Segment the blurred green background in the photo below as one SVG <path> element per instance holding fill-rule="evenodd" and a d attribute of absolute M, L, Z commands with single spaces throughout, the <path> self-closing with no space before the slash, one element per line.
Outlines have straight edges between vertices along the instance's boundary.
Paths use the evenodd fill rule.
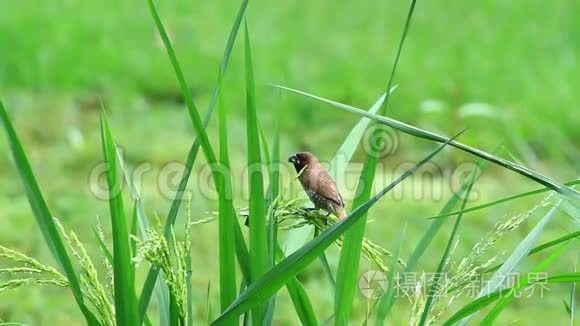
<path fill-rule="evenodd" d="M 92 232 L 96 215 L 108 229 L 107 204 L 93 197 L 89 187 L 90 172 L 101 160 L 98 120 L 101 101 L 109 112 L 114 132 L 131 166 L 149 162 L 155 172 L 172 162 L 183 162 L 194 137 L 173 72 L 144 1 L 112 1 L 38 0 L 4 2 L 0 11 L 0 96 L 11 114 L 53 213 L 69 228 L 75 230 L 98 262 L 101 258 Z M 429 130 L 450 135 L 468 126 L 462 141 L 490 152 L 502 143 L 500 154 L 563 182 L 577 178 L 580 158 L 580 19 L 580 3 L 573 1 L 487 1 L 474 3 L 455 0 L 443 3 L 419 0 L 395 80 L 399 86 L 391 100 L 388 115 Z M 267 135 L 271 135 L 277 114 L 281 115 L 282 155 L 309 149 L 328 162 L 359 117 L 273 88 L 268 84 L 282 84 L 362 108 L 369 107 L 384 93 L 408 7 L 407 1 L 256 1 L 251 1 L 247 14 L 252 41 L 261 121 Z M 218 67 L 239 1 L 173 1 L 156 1 L 199 108 L 207 108 L 217 75 Z M 54 264 L 41 238 L 8 153 L 4 139 L 0 143 L 0 237 L 2 244 Z M 408 255 L 429 222 L 423 218 L 437 214 L 451 190 L 444 186 L 443 198 L 387 197 L 372 210 L 367 236 L 387 248 L 394 248 L 396 236 L 405 222 L 409 225 L 402 256 Z M 28 324 L 78 324 L 83 321 L 69 292 L 60 289 L 28 287 L 0 294 L 0 322 L 20 322 Z M 194 228 L 193 257 L 197 320 L 205 320 L 207 283 L 212 283 L 212 299 L 217 307 L 217 226 L 213 223 Z M 239 37 L 225 80 L 230 121 L 232 160 L 240 172 L 246 157 L 245 144 L 243 55 Z M 569 295 L 568 286 L 554 286 L 549 295 L 514 301 L 500 318 L 501 323 L 516 321 L 525 324 L 541 318 L 561 325 L 568 319 L 561 299 Z M 467 215 L 454 258 L 459 259 L 499 220 L 525 211 L 541 201 L 537 196 Z M 479 196 L 469 206 L 539 187 L 520 176 L 490 165 L 475 188 Z M 399 133 L 395 151 L 383 159 L 384 169 L 379 175 L 390 179 L 400 163 L 418 160 L 435 145 Z M 332 312 L 332 294 L 317 261 L 300 276 L 321 320 Z M 141 189 L 148 213 L 165 215 L 170 203 L 159 188 L 176 186 L 177 180 L 159 186 L 154 172 L 145 175 Z M 507 235 L 488 255 L 502 257 L 531 229 L 543 209 L 516 231 Z M 444 171 L 451 171 L 461 163 L 475 161 L 457 150 L 447 150 L 435 160 Z M 564 214 L 560 214 L 542 235 L 543 242 L 578 227 Z M 218 204 L 201 196 L 193 180 L 193 219 L 206 217 Z M 447 240 L 447 227 L 434 242 L 423 267 L 433 272 Z M 298 322 L 283 289 L 276 317 L 279 325 Z M 553 269 L 570 272 L 576 254 L 572 249 Z M 358 294 L 353 318 L 363 321 L 368 302 Z M 399 324 L 409 319 L 409 305 L 402 303 L 393 318 Z M 339 252 L 333 247 L 327 252 L 332 265 L 336 264 Z M 446 186 L 450 181 L 441 176 L 432 182 Z M 203 171 L 204 158 L 197 159 L 197 172 Z M 212 121 L 209 135 L 217 135 L 216 122 Z M 374 268 L 364 261 L 360 272 Z M 236 183 L 238 193 L 244 190 L 241 182 Z M 354 161 L 363 160 L 360 151 Z M 529 259 L 524 269 L 536 260 Z"/>

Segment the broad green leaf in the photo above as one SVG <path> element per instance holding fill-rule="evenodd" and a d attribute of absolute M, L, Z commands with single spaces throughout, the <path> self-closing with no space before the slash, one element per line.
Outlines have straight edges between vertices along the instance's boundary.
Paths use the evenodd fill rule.
<path fill-rule="evenodd" d="M 0 99 L 0 121 L 1 121 L 8 140 L 9 147 L 30 205 L 34 214 L 36 221 L 51 252 L 62 268 L 68 280 L 75 299 L 86 320 L 89 325 L 97 325 L 98 321 L 94 315 L 85 304 L 79 281 L 56 225 L 45 201 L 23 148 L 2 101 Z"/>
<path fill-rule="evenodd" d="M 233 319 L 257 305 L 274 293 L 288 281 L 315 259 L 329 246 L 340 237 L 343 233 L 349 229 L 381 198 L 398 184 L 413 173 L 431 159 L 445 147 L 447 142 L 439 147 L 409 170 L 404 173 L 372 198 L 364 204 L 360 206 L 343 219 L 327 229 L 300 249 L 287 257 L 250 285 L 240 294 L 234 303 L 213 323 L 219 325 L 223 324 L 226 320 Z"/>
<path fill-rule="evenodd" d="M 113 258 L 115 313 L 117 323 L 121 325 L 138 325 L 138 308 L 135 295 L 133 266 L 129 234 L 127 223 L 125 215 L 122 194 L 122 183 L 117 165 L 116 154 L 116 145 L 104 112 L 101 114 L 101 131 L 103 152 L 105 163 L 107 167 L 106 173 L 109 192 L 109 204 L 112 230 L 113 244 Z"/>

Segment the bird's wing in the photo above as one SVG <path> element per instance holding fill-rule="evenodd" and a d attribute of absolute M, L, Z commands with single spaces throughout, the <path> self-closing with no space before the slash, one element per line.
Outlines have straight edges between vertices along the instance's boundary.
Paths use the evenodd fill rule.
<path fill-rule="evenodd" d="M 344 207 L 344 202 L 342 197 L 337 187 L 335 182 L 328 172 L 325 169 L 319 168 L 313 176 L 317 180 L 311 180 L 310 187 L 313 190 L 319 195 L 331 201 L 340 206 Z"/>

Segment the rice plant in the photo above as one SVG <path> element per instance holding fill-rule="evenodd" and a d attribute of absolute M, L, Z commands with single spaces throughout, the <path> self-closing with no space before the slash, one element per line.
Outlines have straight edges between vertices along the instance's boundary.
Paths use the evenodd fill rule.
<path fill-rule="evenodd" d="M 206 115 L 203 120 L 169 34 L 153 0 L 147 0 L 146 4 L 173 69 L 195 137 L 187 156 L 175 196 L 166 215 L 155 216 L 152 228 L 143 208 L 147 205 L 128 174 L 113 131 L 121 126 L 110 123 L 104 106 L 100 118 L 102 154 L 106 172 L 111 238 L 107 240 L 98 220 L 94 239 L 101 250 L 98 259 L 90 256 L 85 246 L 89 239 L 79 239 L 74 230 L 68 231 L 49 209 L 17 132 L 1 100 L 0 117 L 14 162 L 37 224 L 57 266 L 51 267 L 21 252 L 0 246 L 0 258 L 11 265 L 0 267 L 0 293 L 26 286 L 55 286 L 69 289 L 88 325 L 191 325 L 199 323 L 194 317 L 194 306 L 199 306 L 199 294 L 191 279 L 199 267 L 192 263 L 196 241 L 196 228 L 205 223 L 217 223 L 218 270 L 209 272 L 218 274 L 219 284 L 206 286 L 209 293 L 218 289 L 219 305 L 213 306 L 208 294 L 205 298 L 207 321 L 213 325 L 275 325 L 277 316 L 291 313 L 281 309 L 278 301 L 282 287 L 287 289 L 296 317 L 305 325 L 332 323 L 345 326 L 353 321 L 353 305 L 359 286 L 360 263 L 363 259 L 381 272 L 387 285 L 366 312 L 365 324 L 374 320 L 378 326 L 392 318 L 395 305 L 409 308 L 408 323 L 412 325 L 465 324 L 480 312 L 482 325 L 492 324 L 521 289 L 541 284 L 572 283 L 570 318 L 574 322 L 574 283 L 580 279 L 578 271 L 546 275 L 537 279 L 527 276 L 508 286 L 506 273 L 527 270 L 532 273 L 545 272 L 580 234 L 577 229 L 541 245 L 535 243 L 559 209 L 576 221 L 580 218 L 580 194 L 574 188 L 578 180 L 564 183 L 512 161 L 458 141 L 467 131 L 458 129 L 454 136 L 446 136 L 388 117 L 390 98 L 394 96 L 397 66 L 404 57 L 404 45 L 411 32 L 416 0 L 411 1 L 383 96 L 369 109 L 365 110 L 285 86 L 268 87 L 292 92 L 361 116 L 339 148 L 329 172 L 336 177 L 342 175 L 361 144 L 368 148 L 358 180 L 356 194 L 344 219 L 325 214 L 283 190 L 287 186 L 281 177 L 280 125 L 278 120 L 271 140 L 261 126 L 260 92 L 254 75 L 257 64 L 252 49 L 250 22 L 244 20 L 248 1 L 242 1 L 235 18 L 218 71 L 218 76 Z M 439 159 L 454 148 L 478 158 L 479 162 L 438 213 L 428 220 L 430 224 L 410 254 L 406 256 L 406 226 L 392 225 L 401 233 L 397 248 L 384 248 L 380 240 L 366 235 L 372 208 L 427 164 Z M 383 125 L 432 143 L 429 152 L 377 191 L 372 187 L 378 173 L 379 149 L 362 138 L 366 129 Z M 242 92 L 245 97 L 244 109 L 246 161 L 249 176 L 246 184 L 235 184 L 230 160 L 231 132 L 228 128 L 231 107 L 240 103 L 227 103 L 224 93 L 232 90 L 223 85 L 242 21 L 244 25 Z M 501 220 L 485 231 L 467 255 L 461 256 L 455 251 L 462 240 L 461 229 L 469 213 L 542 192 L 551 193 L 525 212 Z M 467 207 L 468 200 L 486 163 L 496 164 L 544 187 L 473 207 Z M 191 206 L 196 204 L 196 198 L 184 197 L 200 148 L 210 171 L 210 180 L 217 193 L 218 216 L 203 216 L 191 221 Z M 333 303 L 331 316 L 323 316 L 299 275 L 318 261 L 322 263 Z M 491 258 L 484 258 L 499 240 L 511 235 L 545 207 L 551 209 L 515 247 L 503 263 L 495 252 Z M 454 220 L 443 251 L 435 253 L 440 263 L 432 270 L 426 270 L 422 263 L 430 247 L 449 220 Z M 472 301 L 464 295 L 470 283 L 485 273 L 493 273 Z M 213 139 L 206 129 L 216 105 L 218 109 L 218 139 Z M 521 265 L 528 256 L 547 252 L 547 256 L 530 269 Z M 333 245 L 340 253 L 336 267 L 329 263 L 325 253 Z M 188 202 L 183 225 L 175 225 L 183 200 Z M 401 287 L 411 273 L 420 274 L 407 291 Z M 242 203 L 234 194 L 237 187 L 248 191 L 249 197 Z M 282 240 L 288 238 L 297 247 L 292 250 Z M 380 137 L 383 129 L 373 129 L 373 137 Z M 428 281 L 425 272 L 433 272 L 435 276 Z M 129 191 L 123 191 L 122 182 L 129 184 Z"/>

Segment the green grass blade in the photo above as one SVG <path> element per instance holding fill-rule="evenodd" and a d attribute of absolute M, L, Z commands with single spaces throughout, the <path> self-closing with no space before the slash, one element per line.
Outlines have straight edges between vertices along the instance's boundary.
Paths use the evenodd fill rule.
<path fill-rule="evenodd" d="M 428 292 L 426 301 L 425 306 L 420 319 L 419 325 L 425 325 L 430 311 L 435 298 L 436 293 L 439 285 L 439 281 L 444 268 L 447 263 L 448 257 L 451 251 L 454 244 L 459 227 L 462 220 L 463 214 L 459 214 L 456 219 L 454 226 L 452 230 L 446 247 L 439 264 L 433 280 Z M 476 179 L 476 174 L 472 174 L 470 181 L 461 205 L 461 209 L 464 209 Z"/>
<path fill-rule="evenodd" d="M 440 214 L 439 215 L 427 218 L 428 219 L 435 219 L 448 216 L 456 215 L 462 212 L 465 213 L 479 210 L 497 205 L 517 199 L 524 197 L 551 191 L 552 189 L 544 187 L 530 191 L 521 193 L 516 195 L 510 196 L 494 201 L 484 204 L 471 207 L 461 211 L 457 211 Z M 572 181 L 566 182 L 563 184 L 567 186 L 572 186 L 578 184 L 580 184 L 580 180 L 576 180 Z"/>
<path fill-rule="evenodd" d="M 131 250 L 131 254 L 134 258 L 135 257 L 137 253 L 137 243 L 135 239 L 132 237 L 137 237 L 138 223 L 138 216 L 137 210 L 139 205 L 138 201 L 135 201 L 134 204 L 131 216 L 131 221 L 130 234 L 131 236 L 130 240 Z"/>
<path fill-rule="evenodd" d="M 563 301 L 564 307 L 568 315 L 569 317 L 571 313 L 571 309 L 569 305 L 564 298 Z M 573 324 L 570 326 L 574 326 Z M 574 282 L 573 284 L 575 284 Z"/>
<path fill-rule="evenodd" d="M 2 101 L 0 99 L 0 120 L 4 128 L 12 155 L 30 205 L 37 223 L 48 246 L 51 252 L 62 268 L 68 280 L 75 299 L 89 325 L 97 325 L 98 321 L 94 315 L 88 308 L 84 302 L 79 281 L 69 256 L 66 250 L 61 237 L 43 196 L 21 143 L 12 124 Z"/>
<path fill-rule="evenodd" d="M 339 262 L 337 277 L 337 283 L 335 299 L 335 325 L 346 325 L 349 321 L 354 297 L 357 287 L 358 270 L 360 259 L 360 255 L 366 224 L 366 214 L 364 214 L 360 221 L 347 232 L 344 234 L 344 241 Z M 379 156 L 378 150 L 372 148 L 367 155 L 360 177 L 357 192 L 358 196 L 354 199 L 353 207 L 357 207 L 362 204 L 370 198 L 376 169 L 377 161 Z M 380 114 L 385 115 L 387 111 L 390 94 L 395 74 L 409 28 L 416 2 L 412 0 L 408 13 L 403 31 L 386 89 L 387 91 L 384 101 L 381 106 Z M 379 129 L 375 129 L 370 139 L 380 139 L 382 131 Z"/>
<path fill-rule="evenodd" d="M 523 260 L 529 253 L 537 239 L 545 227 L 550 221 L 558 210 L 564 199 L 561 199 L 536 225 L 532 230 L 516 247 L 502 266 L 493 274 L 491 278 L 483 287 L 479 292 L 478 297 L 486 296 L 491 292 L 496 290 L 503 284 L 510 273 L 514 272 Z M 470 318 L 468 317 L 461 321 L 460 325 L 466 325 Z"/>
<path fill-rule="evenodd" d="M 353 300 L 356 289 L 356 282 L 362 244 L 366 222 L 366 213 L 361 220 L 352 229 L 345 233 L 343 246 L 339 263 L 337 277 L 338 288 L 336 288 L 335 303 L 335 325 L 342 325 L 347 323 L 349 319 Z M 353 207 L 357 207 L 366 201 L 370 198 L 377 162 L 377 152 L 368 153 L 360 178 L 357 193 L 360 194 L 353 203 Z M 377 107 L 381 107 L 380 114 L 384 115 L 387 111 L 389 101 L 395 74 L 409 28 L 416 1 L 412 0 L 391 72 L 388 80 L 387 91 L 384 100 L 379 99 Z M 332 172 L 336 173 L 335 177 L 342 177 L 343 170 L 360 141 L 360 136 L 353 136 L 351 139 L 350 134 L 346 141 L 351 141 L 358 140 L 357 142 L 348 144 L 349 148 L 344 149 L 350 153 L 345 159 L 345 153 L 339 151 L 340 156 L 337 155 L 338 159 L 342 159 L 343 166 L 337 166 Z M 352 130 L 351 135 L 353 132 L 362 134 L 369 120 L 364 118 L 355 128 L 365 126 L 359 130 Z M 378 128 L 373 134 L 372 138 L 379 137 L 381 131 Z M 368 112 L 375 112 L 373 106 Z"/>
<path fill-rule="evenodd" d="M 121 182 L 116 157 L 116 145 L 106 118 L 104 112 L 101 114 L 101 131 L 103 151 L 104 158 L 108 168 L 106 172 L 109 192 L 109 202 L 113 241 L 113 256 L 115 312 L 117 323 L 121 325 L 137 325 L 138 318 L 134 284 L 133 266 L 128 228 L 124 210 Z"/>
<path fill-rule="evenodd" d="M 93 229 L 93 232 L 98 243 L 99 247 L 105 258 L 111 265 L 112 267 L 113 261 L 113 257 L 110 251 L 107 246 L 104 242 L 99 235 L 98 231 L 95 229 Z"/>
<path fill-rule="evenodd" d="M 260 303 L 274 293 L 288 281 L 315 259 L 329 246 L 341 236 L 344 232 L 348 230 L 380 199 L 388 192 L 440 152 L 448 143 L 444 143 L 409 170 L 404 173 L 372 198 L 364 204 L 358 207 L 345 218 L 327 229 L 317 237 L 310 241 L 304 246 L 283 260 L 249 286 L 219 318 L 213 323 L 217 325 L 221 325 L 227 320 L 235 318 Z"/>
<path fill-rule="evenodd" d="M 464 307 L 462 308 L 451 317 L 442 324 L 445 326 L 449 326 L 454 325 L 461 320 L 466 317 L 484 308 L 490 304 L 494 302 L 507 293 L 511 290 L 511 288 L 501 289 L 502 290 L 495 291 L 485 296 L 476 299 Z"/>
<path fill-rule="evenodd" d="M 117 147 L 116 154 L 120 168 L 130 192 L 132 198 L 134 202 L 134 212 L 136 220 L 132 220 L 132 229 L 131 233 L 135 235 L 137 224 L 142 238 L 146 240 L 147 236 L 145 231 L 148 227 L 148 221 L 140 195 L 127 168 L 122 155 Z M 164 279 L 156 274 L 151 283 L 151 291 L 155 290 L 159 306 L 160 324 L 161 326 L 165 326 L 169 324 L 169 301 L 170 301 L 168 288 Z M 139 317 L 140 325 L 143 321 L 147 322 L 146 310 L 148 303 L 143 308 L 141 305 L 141 300 L 139 300 Z M 158 278 L 159 282 L 155 282 Z M 142 311 L 144 315 L 140 315 Z M 135 243 L 132 240 L 131 244 Z"/>
<path fill-rule="evenodd" d="M 279 197 L 280 189 L 280 179 L 281 175 L 280 166 L 280 132 L 279 121 L 277 121 L 275 126 L 274 139 L 272 147 L 272 151 L 270 161 L 268 165 L 269 167 L 269 188 L 267 198 L 268 207 L 269 206 L 275 205 L 275 200 Z M 274 215 L 274 210 L 270 208 L 270 212 L 268 220 L 268 235 L 269 255 L 272 267 L 275 263 L 275 258 L 276 246 L 278 242 L 277 231 L 278 228 L 276 219 Z"/>
<path fill-rule="evenodd" d="M 352 158 L 371 120 L 363 116 L 358 123 L 353 128 L 343 143 L 337 151 L 329 166 L 329 172 L 336 180 L 340 180 L 344 175 L 347 165 Z M 378 112 L 385 100 L 386 96 L 384 93 L 367 111 L 374 114 Z M 391 88 L 390 87 L 389 96 L 398 88 L 395 86 Z"/>
<path fill-rule="evenodd" d="M 246 82 L 246 119 L 248 155 L 249 192 L 250 196 L 249 203 L 249 207 L 250 213 L 249 218 L 250 260 L 251 276 L 252 283 L 268 269 L 268 258 L 267 239 L 265 217 L 265 200 L 259 137 L 258 130 L 258 121 L 256 109 L 256 102 L 252 58 L 249 34 L 246 21 L 245 28 L 245 60 Z M 258 325 L 262 323 L 265 311 L 265 306 L 260 306 L 252 311 L 252 318 L 253 324 Z"/>
<path fill-rule="evenodd" d="M 214 319 L 214 315 L 212 306 L 211 301 L 211 283 L 208 283 L 208 285 L 206 295 L 206 310 L 207 324 L 210 325 L 212 320 Z"/>
<path fill-rule="evenodd" d="M 494 302 L 512 290 L 512 288 L 504 288 L 506 289 L 497 290 L 474 300 L 462 308 L 458 311 L 442 324 L 444 326 L 449 326 L 454 325 L 458 322 L 467 317 L 484 308 L 488 305 Z M 533 283 L 527 283 L 526 286 L 536 283 L 544 282 L 548 284 L 557 283 L 571 283 L 580 281 L 580 273 L 576 272 L 572 273 L 568 273 L 551 276 L 537 280 Z"/>
<path fill-rule="evenodd" d="M 393 303 L 395 291 L 397 284 L 395 284 L 395 274 L 397 270 L 397 266 L 405 236 L 406 232 L 407 224 L 406 222 L 401 232 L 396 251 L 393 253 L 393 257 L 391 257 L 391 263 L 387 277 L 388 290 L 380 299 L 378 303 L 378 310 L 376 315 L 376 319 L 375 326 L 383 325 Z"/>
<path fill-rule="evenodd" d="M 365 230 L 367 218 L 367 213 L 364 213 L 358 221 L 345 233 L 339 261 L 336 282 L 336 290 L 334 306 L 335 320 L 335 325 L 344 325 L 348 324 L 355 293 L 358 288 L 357 286 L 358 270 L 362 248 L 362 242 Z M 356 192 L 358 194 L 353 203 L 353 208 L 358 207 L 370 199 L 377 161 L 377 156 L 374 150 L 367 155 L 359 180 Z"/>
<path fill-rule="evenodd" d="M 432 221 L 432 222 L 419 241 L 413 251 L 410 257 L 407 261 L 407 265 L 402 274 L 413 271 L 415 267 L 440 230 L 445 220 L 445 219 Z M 440 212 L 442 214 L 452 210 L 463 196 L 469 185 L 471 178 L 478 176 L 480 171 L 484 168 L 485 162 L 481 160 L 477 164 L 475 168 L 466 179 L 459 189 L 456 191 L 446 203 Z M 387 295 L 380 299 L 385 301 L 386 308 L 382 308 L 386 311 L 385 316 L 389 313 L 396 300 L 394 293 L 387 293 Z"/>
<path fill-rule="evenodd" d="M 295 276 L 293 277 L 285 284 L 296 312 L 303 325 L 318 325 L 318 324 L 311 301 L 308 295 L 302 285 Z M 279 245 L 276 245 L 275 249 L 276 253 L 276 259 L 279 261 L 285 258 L 283 251 Z"/>
<path fill-rule="evenodd" d="M 271 164 L 270 147 L 269 147 L 265 133 L 258 119 L 257 124 L 258 132 L 259 136 L 259 140 L 260 140 L 263 152 L 263 156 L 264 162 L 268 168 L 268 172 Z"/>
<path fill-rule="evenodd" d="M 492 154 L 456 141 L 452 141 L 449 145 L 474 155 L 508 169 L 512 170 L 565 196 L 574 207 L 575 212 L 580 211 L 580 194 L 575 190 L 545 176 L 527 168 Z M 275 87 L 327 103 L 333 106 L 349 112 L 364 116 L 371 119 L 413 136 L 420 138 L 442 143 L 447 141 L 449 138 L 405 123 L 388 117 L 376 115 L 349 105 L 344 104 L 284 86 L 274 85 Z"/>
<path fill-rule="evenodd" d="M 547 282 L 552 283 L 565 283 L 576 282 L 580 281 L 580 272 L 574 272 L 572 273 L 567 273 L 554 276 L 551 276 L 545 279 Z"/>
<path fill-rule="evenodd" d="M 198 152 L 200 147 L 200 140 L 198 136 L 189 150 L 184 169 L 178 188 L 177 194 L 170 209 L 165 225 L 165 235 L 168 239 L 170 230 L 174 223 L 182 201 L 184 192 L 186 187 Z M 238 33 L 243 18 L 247 7 L 248 1 L 244 0 L 241 4 L 231 29 L 227 43 L 225 48 L 220 67 L 222 75 L 227 69 L 230 58 Z M 148 274 L 142 290 L 139 302 L 140 306 L 140 320 L 143 319 L 159 274 L 159 270 L 155 268 L 151 268 Z M 208 124 L 216 104 L 219 88 L 219 84 L 217 81 L 209 107 L 204 119 L 204 129 Z"/>
<path fill-rule="evenodd" d="M 223 94 L 222 75 L 220 71 L 219 76 L 220 89 L 218 99 L 220 167 L 220 172 L 218 175 L 217 185 L 220 190 L 219 195 L 218 234 L 219 241 L 220 297 L 221 311 L 224 311 L 233 302 L 237 295 L 237 290 L 235 260 L 234 225 L 236 218 L 234 212 L 232 182 L 231 178 L 228 148 L 227 119 L 226 106 L 222 94 Z"/>
<path fill-rule="evenodd" d="M 311 325 L 315 326 L 319 324 L 316 318 L 312 304 L 304 288 L 300 282 L 295 278 L 291 278 L 289 282 L 286 283 L 286 287 L 288 291 L 292 301 L 295 310 L 303 326 L 304 325 Z"/>
<path fill-rule="evenodd" d="M 530 273 L 538 273 L 543 271 L 558 257 L 563 253 L 569 243 L 562 243 L 557 249 L 540 262 L 528 273 L 523 274 L 519 280 L 517 285 L 511 289 L 511 291 L 504 295 L 490 312 L 486 316 L 481 322 L 480 325 L 492 325 L 506 305 L 512 300 L 515 295 L 517 291 L 521 290 L 525 285 L 529 283 Z"/>
<path fill-rule="evenodd" d="M 182 325 L 180 321 L 179 314 L 179 309 L 176 298 L 172 293 L 170 293 L 169 312 L 170 310 L 169 317 L 169 324 L 173 326 L 177 326 Z"/>
<path fill-rule="evenodd" d="M 277 111 L 271 155 L 268 162 L 269 184 L 266 201 L 268 207 L 273 208 L 276 206 L 275 200 L 279 197 L 280 189 L 280 117 L 278 111 Z M 274 214 L 274 209 L 270 209 L 269 212 L 267 228 L 268 255 L 270 260 L 270 268 L 274 266 L 276 262 L 276 249 L 278 245 L 278 228 L 277 221 Z M 267 309 L 266 317 L 264 321 L 266 325 L 272 325 L 276 302 L 276 297 L 274 294 L 270 300 Z M 263 144 L 267 146 L 266 140 L 264 139 Z"/>
<path fill-rule="evenodd" d="M 569 304 L 570 310 L 570 326 L 574 326 L 575 322 L 575 309 L 576 303 L 575 305 L 576 299 L 576 282 L 572 282 L 571 288 L 570 299 L 570 306 Z M 577 270 L 578 261 L 580 258 L 580 254 L 578 254 L 576 258 L 576 263 L 575 261 L 573 272 L 575 273 Z"/>
<path fill-rule="evenodd" d="M 270 187 L 269 188 L 269 202 L 273 202 L 279 196 L 280 190 L 280 166 L 281 162 L 280 147 L 280 130 L 279 115 L 274 128 L 274 140 L 272 144 L 271 158 L 269 164 Z"/>
<path fill-rule="evenodd" d="M 534 247 L 528 254 L 528 256 L 530 256 L 537 253 L 554 246 L 561 243 L 580 237 L 580 231 L 576 231 L 566 235 L 554 240 L 552 240 L 541 245 Z M 499 264 L 485 270 L 484 273 L 489 273 L 497 270 L 504 264 Z"/>
<path fill-rule="evenodd" d="M 239 223 L 237 220 L 234 224 L 234 235 L 236 255 L 239 267 L 242 273 L 245 284 L 248 284 L 251 279 L 251 274 L 249 252 Z M 234 217 L 237 215 L 233 212 Z"/>
<path fill-rule="evenodd" d="M 93 232 L 100 248 L 100 249 L 106 260 L 112 267 L 113 264 L 113 257 L 110 251 L 97 230 L 93 228 Z M 147 316 L 145 316 L 144 324 L 148 326 L 152 325 L 151 324 L 151 323 Z"/>
<path fill-rule="evenodd" d="M 319 258 L 320 261 L 324 271 L 330 284 L 333 295 L 336 293 L 336 281 L 329 263 L 325 253 L 323 253 Z M 318 237 L 319 233 L 318 229 L 314 229 L 314 237 Z"/>
<path fill-rule="evenodd" d="M 392 68 L 389 79 L 388 84 L 386 89 L 389 90 L 391 89 L 393 83 L 396 70 L 402 51 L 410 26 L 411 20 L 414 10 L 416 4 L 416 0 L 412 0 L 410 6 L 405 23 L 401 37 L 398 47 L 397 53 Z M 386 97 L 384 102 L 382 106 L 381 114 L 386 116 L 389 101 L 390 97 L 390 91 Z"/>
<path fill-rule="evenodd" d="M 238 9 L 236 16 L 232 25 L 220 64 L 220 74 L 225 75 L 235 43 L 242 22 L 245 15 L 245 12 L 248 4 L 248 0 L 243 0 Z M 215 85 L 204 124 L 207 127 L 207 121 L 211 115 L 218 99 L 219 90 L 221 86 L 218 79 Z"/>
<path fill-rule="evenodd" d="M 133 209 L 132 209 L 130 226 L 129 233 L 129 241 L 130 257 L 135 257 L 137 254 L 137 241 L 133 237 L 137 237 L 137 227 L 138 219 L 137 214 L 138 201 L 135 201 L 133 205 Z M 131 279 L 135 281 L 136 273 L 136 268 L 135 264 L 130 264 Z M 137 300 L 136 296 L 134 300 Z"/>
<path fill-rule="evenodd" d="M 147 0 L 150 10 L 160 36 L 163 42 L 172 65 L 186 104 L 191 122 L 199 140 L 201 148 L 207 160 L 210 165 L 215 165 L 217 161 L 213 150 L 209 141 L 209 139 L 202 122 L 197 108 L 194 102 L 189 86 L 188 86 L 172 45 L 169 39 L 156 8 L 152 0 Z"/>
<path fill-rule="evenodd" d="M 407 261 L 407 266 L 406 271 L 411 271 L 419 261 L 422 256 L 440 229 L 445 220 L 441 220 L 433 221 L 433 222 L 423 236 Z M 478 161 L 477 165 L 471 172 L 467 179 L 445 204 L 440 213 L 444 214 L 452 210 L 463 197 L 469 187 L 470 181 L 473 177 L 475 179 L 484 166 L 484 161 Z"/>

